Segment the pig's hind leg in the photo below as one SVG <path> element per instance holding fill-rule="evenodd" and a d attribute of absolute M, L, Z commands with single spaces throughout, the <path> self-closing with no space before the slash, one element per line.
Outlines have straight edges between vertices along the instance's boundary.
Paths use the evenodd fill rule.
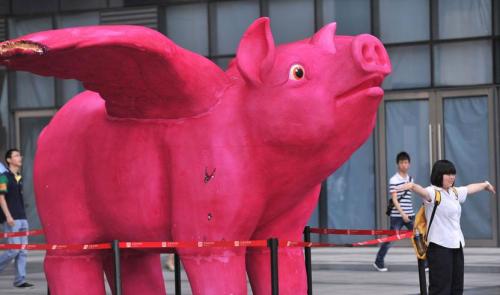
<path fill-rule="evenodd" d="M 39 180 L 39 183 L 48 183 L 37 188 L 37 206 L 41 215 L 47 243 L 52 244 L 79 244 L 96 243 L 101 240 L 95 237 L 100 235 L 99 228 L 94 222 L 87 208 L 81 183 L 77 182 L 72 186 L 68 185 L 53 185 L 56 181 L 52 179 Z M 51 294 L 60 295 L 98 295 L 105 294 L 102 250 L 49 250 L 45 259 L 44 266 Z M 59 173 L 52 173 L 49 177 L 59 176 Z"/>
<path fill-rule="evenodd" d="M 64 295 L 68 294 L 77 295 L 104 295 L 105 293 L 103 270 L 103 266 L 101 256 L 97 254 L 81 253 L 62 253 L 48 252 L 45 258 L 44 269 L 48 283 L 48 287 L 52 295 Z"/>

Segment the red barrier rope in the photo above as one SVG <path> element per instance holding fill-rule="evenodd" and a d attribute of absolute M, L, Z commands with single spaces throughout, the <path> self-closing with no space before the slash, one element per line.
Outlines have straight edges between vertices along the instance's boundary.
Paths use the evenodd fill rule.
<path fill-rule="evenodd" d="M 43 235 L 44 234 L 43 230 L 39 229 L 37 230 L 26 231 L 18 232 L 1 232 L 0 235 L 1 238 L 16 237 L 26 236 L 30 236 Z"/>
<path fill-rule="evenodd" d="M 408 230 L 402 230 L 398 231 L 392 230 L 376 230 L 354 229 L 339 229 L 317 228 L 310 228 L 310 233 L 325 234 L 358 235 L 392 235 L 387 237 L 348 244 L 322 243 L 317 243 L 298 241 L 279 241 L 279 247 L 309 247 L 313 248 L 318 247 L 349 247 L 364 246 L 393 241 L 400 240 L 412 237 L 413 232 Z M 167 241 L 153 242 L 120 242 L 118 247 L 126 249 L 165 248 L 221 248 L 244 247 L 267 247 L 267 240 L 255 240 L 253 241 L 245 240 L 239 241 L 191 241 L 171 242 Z M 12 249 L 37 250 L 103 250 L 112 248 L 111 243 L 99 243 L 95 244 L 0 244 L 0 250 Z M 13 237 L 26 236 L 43 235 L 43 230 L 34 230 L 30 231 L 5 233 L 0 233 L 2 237 Z"/>
<path fill-rule="evenodd" d="M 390 236 L 383 238 L 376 239 L 359 242 L 354 243 L 350 244 L 323 243 L 319 243 L 296 241 L 279 241 L 279 247 L 309 247 L 313 248 L 326 247 L 351 247 L 364 246 L 399 240 L 410 238 L 414 235 L 412 232 L 407 231 L 406 233 Z"/>
<path fill-rule="evenodd" d="M 267 240 L 245 241 L 209 241 L 169 242 L 165 241 L 161 242 L 120 242 L 119 247 L 123 249 L 167 248 L 222 248 L 245 247 L 267 247 Z M 101 243 L 99 244 L 15 244 L 0 244 L 0 250 L 11 249 L 40 250 L 103 250 L 112 248 L 111 243 Z M 317 243 L 297 241 L 279 241 L 279 247 L 330 247 L 348 247 L 363 246 L 404 239 L 412 237 L 412 232 L 390 236 L 383 238 L 348 244 L 322 243 Z"/>
<path fill-rule="evenodd" d="M 131 248 L 135 249 L 148 248 L 211 248 L 220 247 L 224 248 L 239 247 L 267 247 L 267 240 L 259 240 L 249 241 L 243 240 L 245 241 L 205 241 L 173 242 L 120 242 L 119 245 L 120 248 Z"/>
<path fill-rule="evenodd" d="M 0 244 L 0 250 L 12 249 L 23 250 L 97 250 L 110 249 L 112 248 L 111 243 L 102 243 L 100 244 Z"/>
<path fill-rule="evenodd" d="M 214 248 L 251 247 L 267 247 L 267 240 L 260 240 L 248 241 L 207 241 L 203 242 L 199 241 L 183 242 L 119 242 L 119 247 L 123 249 L 134 249 L 157 248 Z M 111 249 L 112 247 L 111 243 L 102 243 L 98 244 L 67 244 L 69 245 L 61 244 L 0 244 L 0 250 L 13 249 L 36 250 L 100 250 Z"/>
<path fill-rule="evenodd" d="M 410 238 L 414 235 L 412 231 L 404 233 L 386 237 L 384 238 L 376 239 L 365 241 L 354 243 L 353 242 L 353 246 L 361 246 L 372 245 L 385 242 L 389 242 L 399 240 Z"/>
<path fill-rule="evenodd" d="M 401 234 L 409 232 L 413 232 L 412 231 L 408 230 L 398 230 L 400 231 L 392 230 L 377 230 L 355 229 L 338 229 L 318 228 L 310 228 L 310 232 L 312 233 L 323 234 L 328 234 L 351 235 L 394 235 Z"/>

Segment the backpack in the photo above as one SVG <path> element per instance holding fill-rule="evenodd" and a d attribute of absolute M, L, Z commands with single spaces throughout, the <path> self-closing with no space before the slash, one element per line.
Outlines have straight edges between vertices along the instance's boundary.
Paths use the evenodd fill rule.
<path fill-rule="evenodd" d="M 389 198 L 385 214 L 388 216 L 390 216 L 393 208 L 395 206 L 393 202 L 392 198 Z M 401 199 L 407 195 L 407 191 L 405 191 L 405 192 L 401 197 L 397 199 L 398 203 L 402 200 Z M 413 182 L 413 179 L 410 175 L 409 180 L 409 182 Z"/>
<path fill-rule="evenodd" d="M 418 259 L 426 260 L 426 254 L 429 242 L 428 241 L 428 234 L 434 218 L 435 212 L 441 201 L 441 192 L 435 189 L 435 200 L 433 209 L 429 223 L 427 227 L 427 222 L 425 214 L 425 206 L 422 205 L 416 215 L 415 218 L 413 230 L 413 235 L 411 241 Z M 458 193 L 455 187 L 451 187 L 454 193 L 458 198 Z"/>

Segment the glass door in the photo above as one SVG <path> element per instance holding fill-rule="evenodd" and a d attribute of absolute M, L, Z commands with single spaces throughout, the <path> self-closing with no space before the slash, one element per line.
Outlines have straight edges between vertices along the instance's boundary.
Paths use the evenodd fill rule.
<path fill-rule="evenodd" d="M 455 164 L 457 171 L 456 186 L 488 180 L 494 184 L 496 178 L 495 174 L 494 131 L 494 109 L 492 92 L 488 90 L 476 91 L 442 92 L 438 94 L 439 108 L 437 114 L 437 118 L 439 149 L 438 153 L 439 158 L 448 159 Z M 497 199 L 486 192 L 480 192 L 467 198 L 466 202 L 462 206 L 461 227 L 468 244 L 479 245 L 496 245 L 497 235 L 497 218 L 496 213 Z"/>
<path fill-rule="evenodd" d="M 379 164 L 378 175 L 379 192 L 378 207 L 378 226 L 388 226 L 388 219 L 384 214 L 388 198 L 387 182 L 396 170 L 395 156 L 401 150 L 407 151 L 411 157 L 410 173 L 418 184 L 425 186 L 430 184 L 430 169 L 436 160 L 447 159 L 453 162 L 457 169 L 457 186 L 488 180 L 497 187 L 495 165 L 497 161 L 495 151 L 495 125 L 493 91 L 489 89 L 470 90 L 387 93 L 379 111 L 379 139 L 377 152 Z M 468 245 L 477 246 L 496 246 L 498 239 L 498 199 L 485 192 L 481 192 L 468 198 L 462 207 L 462 228 Z M 421 206 L 421 200 L 416 195 L 413 200 L 415 210 Z"/>
<path fill-rule="evenodd" d="M 433 145 L 434 135 L 431 124 L 432 118 L 430 110 L 433 101 L 429 92 L 419 92 L 417 93 L 392 93 L 388 94 L 384 97 L 384 101 L 379 113 L 379 123 L 381 127 L 379 131 L 379 142 L 380 174 L 379 185 L 381 216 L 379 220 L 381 225 L 387 225 L 388 218 L 384 214 L 387 202 L 389 197 L 388 192 L 388 181 L 396 172 L 396 156 L 400 151 L 404 151 L 408 152 L 411 158 L 411 165 L 409 173 L 417 183 L 425 185 L 429 182 L 430 170 L 430 166 L 433 160 L 434 149 Z M 421 199 L 415 196 L 413 199 L 414 211 L 418 210 L 422 203 Z"/>

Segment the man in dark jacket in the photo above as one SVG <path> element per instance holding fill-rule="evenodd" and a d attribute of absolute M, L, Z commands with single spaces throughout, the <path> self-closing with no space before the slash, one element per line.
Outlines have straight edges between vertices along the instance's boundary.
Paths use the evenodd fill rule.
<path fill-rule="evenodd" d="M 11 232 L 28 231 L 28 224 L 24 207 L 22 178 L 20 172 L 22 164 L 22 157 L 20 151 L 16 149 L 11 149 L 6 152 L 5 159 L 9 169 L 0 175 L 0 222 L 3 223 L 5 232 Z M 10 250 L 6 251 L 0 255 L 0 272 L 4 270 L 14 259 L 16 266 L 16 273 L 14 283 L 14 287 L 22 288 L 34 286 L 26 281 L 26 269 L 27 251 L 23 249 L 19 250 Z M 13 244 L 28 244 L 28 239 L 26 235 L 21 237 L 8 237 L 8 243 Z"/>

